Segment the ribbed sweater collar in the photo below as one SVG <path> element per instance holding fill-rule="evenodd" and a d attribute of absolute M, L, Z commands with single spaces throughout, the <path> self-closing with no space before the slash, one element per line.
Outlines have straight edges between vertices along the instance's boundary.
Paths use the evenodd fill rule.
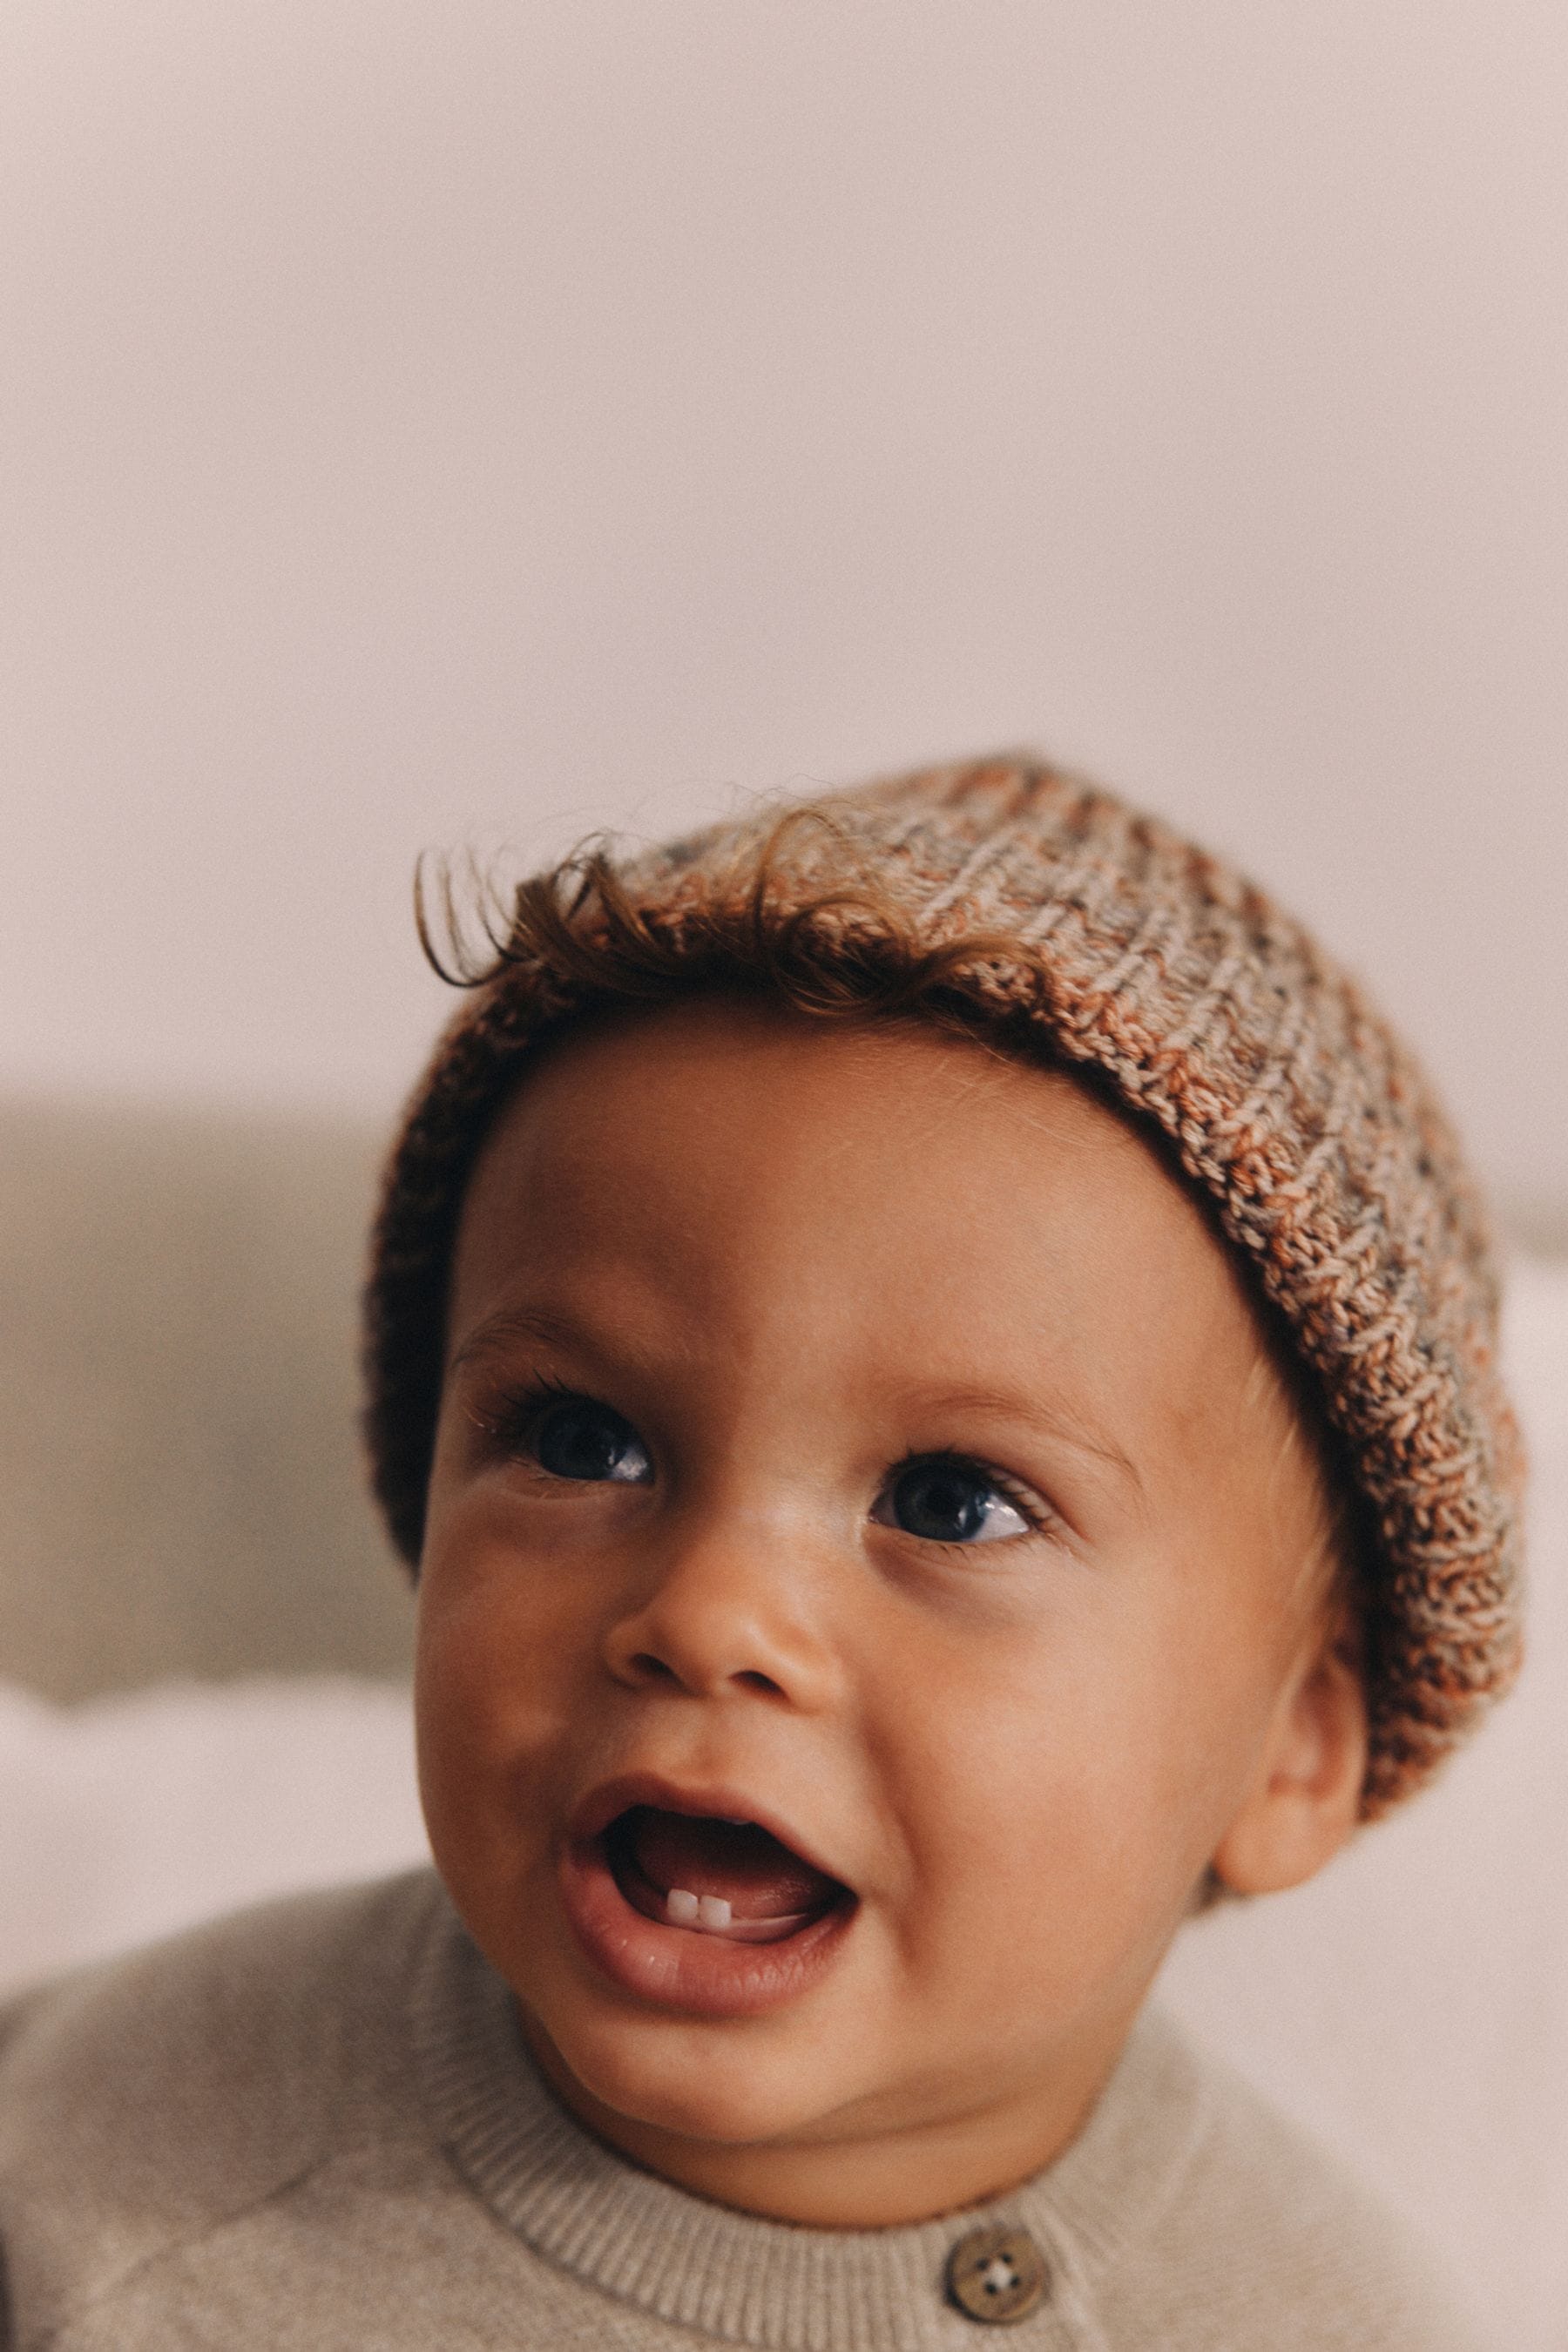
<path fill-rule="evenodd" d="M 945 2302 L 942 2283 L 949 2251 L 967 2231 L 989 2223 L 1028 2230 L 1046 2258 L 1053 2282 L 1046 2305 L 1008 2340 L 1089 2352 L 1102 2341 L 1094 2315 L 1096 2279 L 1174 2190 L 1203 2127 L 1205 2105 L 1199 2069 L 1176 2030 L 1154 2015 L 1141 2019 L 1107 2089 L 1080 2136 L 1053 2166 L 993 2203 L 918 2225 L 868 2231 L 823 2231 L 757 2219 L 706 2200 L 634 2167 L 588 2135 L 543 2084 L 524 2045 L 510 1990 L 477 1951 L 443 1895 L 438 1895 L 411 1990 L 413 2032 L 433 2122 L 460 2173 L 499 2220 L 546 2260 L 605 2294 L 717 2342 L 764 2352 L 950 2352 L 984 2336 Z"/>

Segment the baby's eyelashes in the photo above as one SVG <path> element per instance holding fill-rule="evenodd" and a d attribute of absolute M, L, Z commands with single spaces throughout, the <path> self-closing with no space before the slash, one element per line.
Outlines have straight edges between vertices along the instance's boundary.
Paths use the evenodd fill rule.
<path fill-rule="evenodd" d="M 535 1381 L 473 1416 L 500 1451 L 555 1481 L 581 1485 L 652 1485 L 656 1480 L 651 1453 L 629 1420 L 605 1402 L 548 1381 Z M 942 1547 L 969 1547 L 1039 1532 L 1053 1516 L 1039 1499 L 1004 1473 L 955 1453 L 938 1452 L 906 1456 L 889 1470 L 868 1513 L 871 1522 Z"/>
<path fill-rule="evenodd" d="M 650 1454 L 630 1423 L 608 1405 L 551 1382 L 538 1381 L 510 1394 L 498 1407 L 475 1415 L 479 1423 L 508 1454 L 534 1465 L 552 1478 L 578 1483 L 651 1484 L 654 1475 Z"/>
<path fill-rule="evenodd" d="M 895 1467 L 869 1513 L 874 1522 L 942 1545 L 971 1545 L 1037 1532 L 1045 1515 L 1004 1475 L 956 1455 L 939 1454 L 910 1457 Z"/>

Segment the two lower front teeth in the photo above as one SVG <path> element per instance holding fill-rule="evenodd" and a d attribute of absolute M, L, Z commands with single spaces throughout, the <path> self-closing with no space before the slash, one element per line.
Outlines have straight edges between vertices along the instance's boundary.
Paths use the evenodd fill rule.
<path fill-rule="evenodd" d="M 731 1906 L 728 1899 L 710 1895 L 700 1895 L 685 1889 L 670 1889 L 666 1895 L 666 1916 L 673 1924 L 716 1932 L 727 1930 L 731 1925 Z"/>

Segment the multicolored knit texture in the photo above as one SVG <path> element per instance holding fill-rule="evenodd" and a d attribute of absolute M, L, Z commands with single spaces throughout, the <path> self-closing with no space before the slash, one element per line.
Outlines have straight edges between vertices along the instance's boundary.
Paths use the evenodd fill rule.
<path fill-rule="evenodd" d="M 1372 1740 L 1363 1812 L 1370 1819 L 1416 1788 L 1511 1679 L 1519 1661 L 1521 1443 L 1496 1369 L 1498 1285 L 1483 1208 L 1447 1121 L 1417 1063 L 1348 974 L 1263 893 L 1215 858 L 1103 790 L 1011 755 L 925 771 L 813 800 L 814 817 L 778 831 L 778 805 L 637 858 L 617 870 L 641 922 L 674 955 L 719 913 L 784 939 L 793 918 L 811 922 L 817 959 L 874 957 L 876 923 L 854 893 L 870 877 L 923 946 L 975 940 L 976 957 L 952 966 L 947 994 L 1006 1048 L 1088 1070 L 1133 1119 L 1163 1136 L 1165 1164 L 1202 1196 L 1277 1315 L 1335 1439 L 1371 1542 L 1361 1596 Z M 466 1181 L 484 1136 L 542 1031 L 572 1014 L 581 988 L 537 951 L 501 962 L 465 1003 L 416 1091 L 388 1169 L 366 1297 L 367 1433 L 376 1490 L 398 1549 L 416 1562 L 439 1393 L 447 1273 Z M 570 918 L 589 930 L 600 918 L 589 891 Z"/>

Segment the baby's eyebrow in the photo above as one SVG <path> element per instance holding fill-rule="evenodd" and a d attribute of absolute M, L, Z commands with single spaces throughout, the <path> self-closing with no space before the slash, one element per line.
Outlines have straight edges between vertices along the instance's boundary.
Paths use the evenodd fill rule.
<path fill-rule="evenodd" d="M 593 1360 L 600 1354 L 593 1330 L 571 1314 L 557 1313 L 541 1305 L 516 1304 L 500 1307 L 483 1318 L 452 1352 L 447 1366 L 447 1378 L 486 1358 L 502 1356 L 518 1346 L 542 1347 Z M 635 1334 L 623 1329 L 616 1332 L 615 1351 L 619 1361 L 635 1365 L 646 1360 L 651 1370 L 656 1360 L 638 1344 Z"/>
<path fill-rule="evenodd" d="M 1037 1397 L 981 1388 L 934 1386 L 911 1392 L 909 1402 L 918 1411 L 938 1416 L 945 1412 L 1006 1419 L 1034 1429 L 1053 1442 L 1062 1442 L 1105 1463 L 1129 1482 L 1141 1498 L 1144 1498 L 1143 1482 L 1134 1462 L 1118 1444 L 1089 1424 L 1076 1411 L 1063 1403 L 1050 1403 Z"/>
<path fill-rule="evenodd" d="M 577 1337 L 565 1319 L 540 1309 L 515 1306 L 496 1310 L 479 1323 L 449 1357 L 447 1370 L 449 1375 L 486 1357 L 504 1353 L 512 1345 L 528 1342 L 560 1348 Z"/>

